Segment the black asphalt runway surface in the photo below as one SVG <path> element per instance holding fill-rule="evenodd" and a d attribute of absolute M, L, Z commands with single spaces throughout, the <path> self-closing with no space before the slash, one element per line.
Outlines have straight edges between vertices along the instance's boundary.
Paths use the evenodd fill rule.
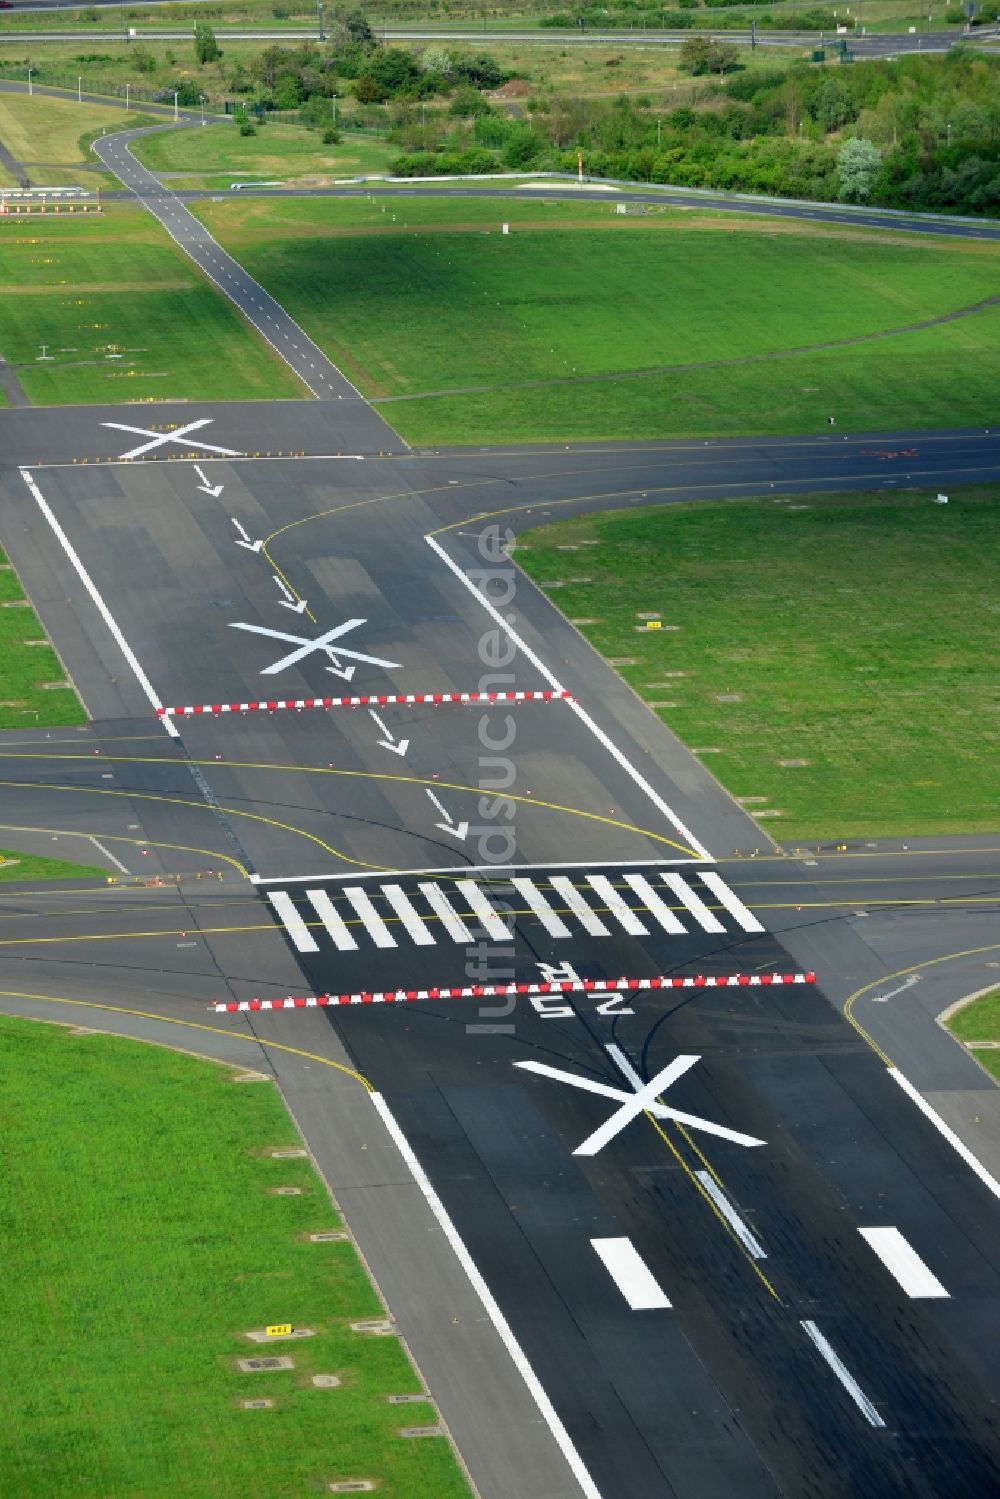
<path fill-rule="evenodd" d="M 85 729 L 9 734 L 0 741 L 0 816 L 7 827 L 64 829 L 99 841 L 113 885 L 5 891 L 0 916 L 0 972 L 8 1008 L 75 996 L 143 1013 L 132 1025 L 209 1025 L 207 1045 L 261 1044 L 379 1279 L 484 1495 L 723 1496 L 988 1496 L 998 1491 L 997 1196 L 905 1092 L 911 1082 L 960 1130 L 995 1107 L 995 1087 L 933 1024 L 934 965 L 946 958 L 971 986 L 999 956 L 1000 840 L 779 851 L 509 561 L 517 531 L 557 514 L 716 495 L 995 480 L 1000 443 L 988 432 L 411 453 L 347 400 L 245 407 L 132 407 L 0 413 L 0 531 L 95 721 Z M 583 979 L 599 986 L 587 993 L 361 1002 L 296 1013 L 209 1013 L 212 1003 Z M 486 692 L 568 693 L 544 701 L 343 705 L 189 715 L 174 710 L 214 704 Z M 400 1159 L 363 1092 L 322 1067 L 339 1061 L 364 1075 L 415 1157 Z M 612 980 L 740 975 L 758 983 L 603 990 Z M 490 1423 L 483 1402 L 492 1380 L 504 1416 Z M 815 970 L 817 985 L 758 982 Z M 508 1355 L 525 1359 L 533 1398 Z M 319 1060 L 282 1060 L 281 1044 Z"/>

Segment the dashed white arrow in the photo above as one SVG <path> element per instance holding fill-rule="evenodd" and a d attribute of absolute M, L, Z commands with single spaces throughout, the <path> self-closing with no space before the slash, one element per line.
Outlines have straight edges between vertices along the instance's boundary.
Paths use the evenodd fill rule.
<path fill-rule="evenodd" d="M 370 708 L 369 712 L 384 738 L 376 742 L 382 747 L 400 756 L 405 756 L 410 742 L 408 738 L 397 741 L 377 713 Z"/>
<path fill-rule="evenodd" d="M 235 517 L 231 517 L 233 523 L 243 539 L 237 539 L 236 544 L 250 550 L 255 553 L 259 553 L 264 543 L 262 539 L 254 541 L 250 540 L 249 534 L 242 525 Z"/>
<path fill-rule="evenodd" d="M 272 574 L 273 579 L 286 598 L 280 601 L 282 607 L 286 607 L 300 615 L 307 609 L 307 599 L 297 598 L 278 575 Z"/>
<path fill-rule="evenodd" d="M 462 821 L 456 824 L 448 811 L 430 788 L 425 788 L 428 796 L 440 814 L 445 818 L 445 822 L 434 824 L 437 828 L 456 837 L 460 841 L 464 841 L 467 836 L 469 829 L 469 821 Z"/>
<path fill-rule="evenodd" d="M 201 480 L 200 489 L 214 498 L 218 498 L 223 491 L 224 487 L 222 484 L 215 486 L 210 485 L 208 480 L 200 466 L 194 464 L 194 471 Z"/>

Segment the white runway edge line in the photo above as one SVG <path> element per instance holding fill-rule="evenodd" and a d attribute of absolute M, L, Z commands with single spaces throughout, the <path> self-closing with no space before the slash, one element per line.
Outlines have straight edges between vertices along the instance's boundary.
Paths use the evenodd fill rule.
<path fill-rule="evenodd" d="M 86 570 L 73 546 L 35 482 L 29 469 L 21 468 L 20 474 L 56 537 L 122 652 L 149 701 L 159 714 L 163 706 L 139 662 Z M 179 732 L 169 717 L 163 716 L 162 720 L 164 728 L 171 737 L 179 737 Z"/>
<path fill-rule="evenodd" d="M 570 707 L 618 764 L 702 859 L 711 859 L 711 855 L 606 734 L 574 698 L 567 698 Z M 561 683 L 528 646 L 486 596 L 466 575 L 459 564 L 446 552 L 433 535 L 426 535 L 424 540 L 488 613 L 514 644 L 557 692 L 566 692 Z"/>
<path fill-rule="evenodd" d="M 853 1376 L 833 1349 L 829 1342 L 813 1321 L 801 1321 L 800 1324 L 812 1342 L 871 1426 L 878 1428 L 884 1428 L 886 1424 L 873 1403 L 865 1394 Z"/>
<path fill-rule="evenodd" d="M 381 1095 L 373 1091 L 371 1100 L 458 1259 L 503 1344 L 519 1372 L 586 1499 L 601 1499 L 600 1492 L 490 1290 L 406 1138 Z"/>
<path fill-rule="evenodd" d="M 589 1241 L 631 1309 L 637 1311 L 645 1310 L 670 1309 L 671 1303 L 628 1237 L 613 1238 L 594 1238 Z"/>
<path fill-rule="evenodd" d="M 441 987 L 304 996 L 289 996 L 273 999 L 254 998 L 246 1001 L 218 1001 L 207 1007 L 214 1013 L 293 1010 L 353 1005 L 408 1003 L 424 1000 L 473 998 L 523 997 L 579 993 L 602 995 L 613 993 L 697 988 L 760 987 L 810 985 L 816 983 L 816 973 L 809 972 L 792 974 L 742 974 L 727 976 L 658 976 L 640 979 L 590 980 Z"/>
<path fill-rule="evenodd" d="M 889 1074 L 928 1119 L 952 1146 L 974 1173 L 992 1193 L 996 1197 L 1000 1198 L 1000 1183 L 977 1158 L 903 1074 L 896 1067 L 889 1067 Z"/>
<path fill-rule="evenodd" d="M 949 1299 L 949 1293 L 896 1227 L 859 1228 L 859 1232 L 910 1299 Z"/>

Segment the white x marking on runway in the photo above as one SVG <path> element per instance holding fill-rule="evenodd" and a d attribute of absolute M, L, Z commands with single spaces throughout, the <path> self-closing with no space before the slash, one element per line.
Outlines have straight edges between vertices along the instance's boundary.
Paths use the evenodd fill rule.
<path fill-rule="evenodd" d="M 330 642 L 351 630 L 365 623 L 365 619 L 351 619 L 313 639 L 245 623 L 231 623 L 230 627 L 295 644 L 297 648 L 271 665 L 263 669 L 260 674 L 274 674 L 296 665 L 315 651 L 322 651 L 334 662 L 343 657 L 387 668 L 396 668 L 400 664 L 343 648 L 332 648 Z"/>
<path fill-rule="evenodd" d="M 671 1119 L 746 1147 L 762 1146 L 765 1141 L 672 1108 L 658 1101 L 658 1095 L 698 1062 L 699 1056 L 680 1055 L 645 1085 L 617 1046 L 609 1044 L 607 1051 L 634 1088 L 632 1093 L 540 1063 L 531 1061 L 515 1062 L 515 1066 L 599 1095 L 620 1101 L 621 1107 L 574 1150 L 573 1155 L 594 1156 L 641 1113 L 647 1112 L 660 1119 Z"/>
<path fill-rule="evenodd" d="M 146 437 L 151 440 L 120 455 L 120 459 L 130 459 L 138 457 L 165 444 L 175 442 L 229 456 L 242 456 L 238 451 L 190 438 L 189 434 L 210 424 L 214 419 L 206 417 L 194 420 L 170 432 L 158 433 L 143 428 L 115 422 L 102 422 L 101 426 Z"/>

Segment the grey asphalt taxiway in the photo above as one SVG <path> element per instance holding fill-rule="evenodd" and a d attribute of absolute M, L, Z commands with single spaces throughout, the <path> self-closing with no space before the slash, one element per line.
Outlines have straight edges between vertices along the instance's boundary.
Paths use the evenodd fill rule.
<path fill-rule="evenodd" d="M 0 917 L 3 1007 L 160 1038 L 273 1072 L 375 1273 L 483 1496 L 955 1495 L 986 1499 L 999 1485 L 995 1181 L 960 1152 L 996 1114 L 996 1088 L 933 1022 L 946 983 L 982 989 L 999 957 L 1000 840 L 780 851 L 509 561 L 519 530 L 559 514 L 720 495 L 996 479 L 1000 442 L 990 431 L 435 453 L 411 451 L 345 401 L 0 413 L 0 531 L 94 721 L 84 730 L 20 733 L 0 741 L 0 823 L 83 832 L 111 855 L 107 887 L 5 891 Z M 596 984 L 586 992 L 408 1000 L 397 993 L 552 979 Z M 359 997 L 326 1009 L 209 1011 L 209 1005 L 321 994 Z M 386 702 L 188 714 L 193 706 L 365 696 Z M 513 691 L 550 695 L 521 703 L 396 702 L 403 697 Z M 737 974 L 758 982 L 673 989 L 662 980 Z M 819 983 L 760 984 L 761 977 L 815 973 Z M 625 994 L 602 987 L 625 975 L 641 982 Z"/>

